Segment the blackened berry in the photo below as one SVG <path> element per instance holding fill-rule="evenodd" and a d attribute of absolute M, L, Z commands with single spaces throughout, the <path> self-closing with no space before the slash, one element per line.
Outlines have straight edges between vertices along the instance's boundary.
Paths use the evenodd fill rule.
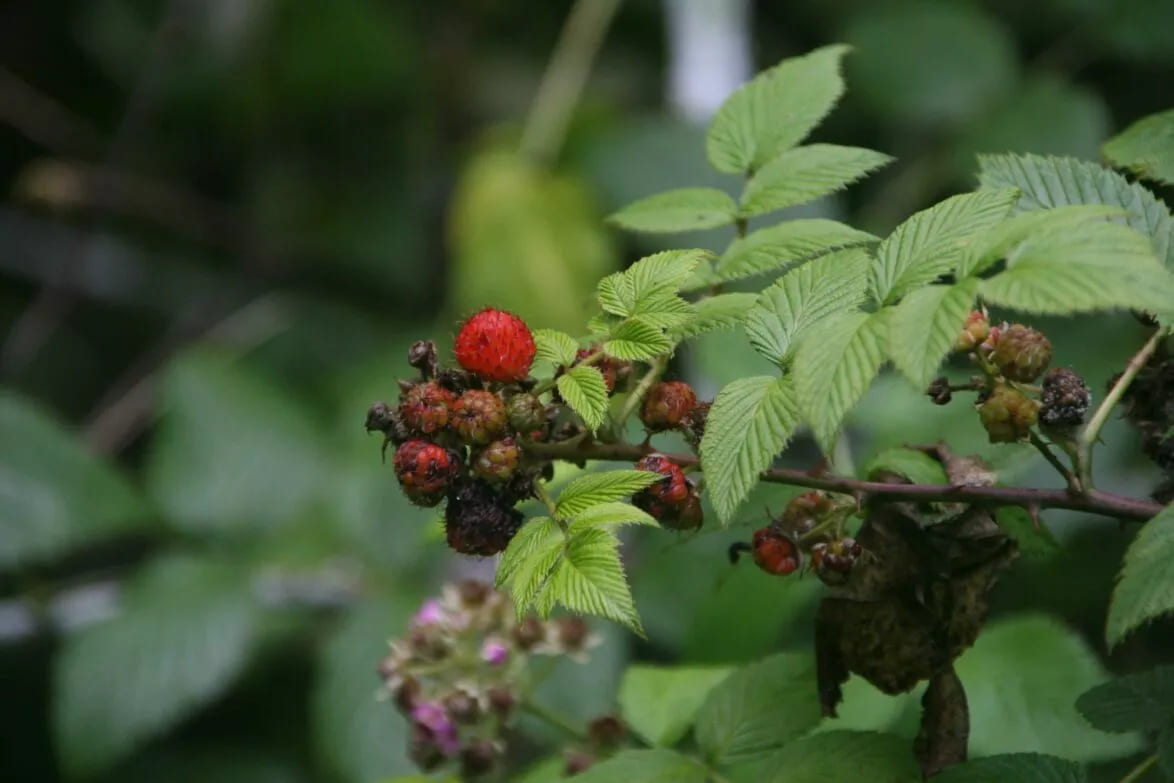
<path fill-rule="evenodd" d="M 455 483 L 449 493 L 445 516 L 446 538 L 450 547 L 460 553 L 486 556 L 496 554 L 504 550 L 523 522 L 523 515 L 504 501 L 491 486 L 479 479 L 461 479 Z"/>
<path fill-rule="evenodd" d="M 1041 400 L 1042 404 L 1038 414 L 1039 423 L 1050 436 L 1063 438 L 1071 437 L 1083 422 L 1091 402 L 1091 394 L 1088 387 L 1082 378 L 1069 368 L 1054 368 L 1045 375 L 1042 386 Z"/>

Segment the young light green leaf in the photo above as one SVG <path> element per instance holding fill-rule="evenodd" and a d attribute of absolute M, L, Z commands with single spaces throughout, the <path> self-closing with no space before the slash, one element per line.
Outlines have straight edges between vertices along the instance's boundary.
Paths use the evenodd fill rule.
<path fill-rule="evenodd" d="M 1033 519 L 1029 511 L 1017 506 L 1004 506 L 996 510 L 996 518 L 1001 531 L 1015 539 L 1024 558 L 1037 560 L 1049 558 L 1060 551 L 1060 545 L 1044 521 L 1040 519 Z"/>
<path fill-rule="evenodd" d="M 569 529 L 572 535 L 587 528 L 602 528 L 609 529 L 632 524 L 650 526 L 659 526 L 657 520 L 642 510 L 630 504 L 613 501 L 595 505 L 575 515 Z"/>
<path fill-rule="evenodd" d="M 949 272 L 957 265 L 976 236 L 1002 220 L 1008 215 L 1018 196 L 1018 191 L 1012 188 L 956 195 L 915 214 L 900 225 L 877 246 L 877 256 L 872 268 L 871 290 L 878 303 L 892 304 L 909 292 L 928 283 Z"/>
<path fill-rule="evenodd" d="M 1114 167 L 1127 169 L 1139 177 L 1168 184 L 1174 184 L 1174 109 L 1147 116 L 1135 122 L 1119 134 L 1105 142 L 1101 149 L 1103 155 Z"/>
<path fill-rule="evenodd" d="M 901 447 L 894 447 L 881 452 L 868 461 L 863 470 L 864 477 L 869 481 L 885 480 L 885 474 L 896 474 L 915 484 L 948 484 L 948 478 L 942 463 L 923 451 Z"/>
<path fill-rule="evenodd" d="M 810 655 L 799 653 L 780 653 L 739 669 L 711 690 L 699 713 L 695 728 L 695 737 L 707 761 L 716 766 L 758 759 L 806 733 L 821 721 L 821 712 L 815 680 L 814 661 Z"/>
<path fill-rule="evenodd" d="M 825 454 L 830 454 L 845 417 L 865 393 L 883 364 L 888 312 L 883 310 L 874 313 L 842 312 L 826 318 L 810 330 L 800 343 L 795 355 L 793 370 L 800 409 Z"/>
<path fill-rule="evenodd" d="M 1165 665 L 1150 670 L 1123 676 L 1097 686 L 1080 695 L 1076 702 L 1076 707 L 1089 723 L 1099 730 L 1113 733 L 1137 731 L 1156 731 L 1174 722 L 1174 665 Z"/>
<path fill-rule="evenodd" d="M 840 249 L 870 245 L 878 241 L 877 237 L 835 221 L 823 219 L 796 219 L 755 231 L 743 238 L 737 239 L 728 247 L 716 268 L 716 275 L 721 280 L 734 280 L 783 269 Z"/>
<path fill-rule="evenodd" d="M 752 293 L 727 293 L 704 298 L 693 304 L 693 319 L 672 330 L 672 336 L 677 339 L 683 339 L 726 329 L 734 328 L 741 325 L 747 313 L 759 297 Z"/>
<path fill-rule="evenodd" d="M 767 468 L 786 444 L 798 423 L 798 410 L 795 391 L 789 377 L 760 376 L 735 380 L 721 390 L 710 411 L 700 449 L 702 466 L 706 476 L 710 499 L 723 524 L 728 524 L 739 504 L 746 498 L 761 472 Z"/>
<path fill-rule="evenodd" d="M 1170 504 L 1142 527 L 1125 553 L 1124 564 L 1111 599 L 1107 621 L 1106 638 L 1110 647 L 1116 646 L 1132 631 L 1158 617 L 1174 610 L 1174 504 Z"/>
<path fill-rule="evenodd" d="M 864 299 L 869 259 L 866 250 L 856 248 L 835 252 L 791 270 L 762 292 L 755 305 L 747 314 L 745 327 L 752 345 L 765 357 L 781 365 L 786 364 L 799 340 L 807 330 L 823 318 L 838 312 L 855 309 Z"/>
<path fill-rule="evenodd" d="M 969 760 L 948 768 L 933 777 L 934 783 L 1040 783 L 1087 783 L 1087 776 L 1081 764 L 1052 756 L 1035 753 L 1012 753 Z"/>
<path fill-rule="evenodd" d="M 615 470 L 611 471 L 584 474 L 569 482 L 559 496 L 555 512 L 562 517 L 569 517 L 580 513 L 595 505 L 628 497 L 663 478 L 659 473 L 640 470 Z"/>
<path fill-rule="evenodd" d="M 497 587 L 508 587 L 514 602 L 518 618 L 522 617 L 535 600 L 544 590 L 556 565 L 563 554 L 566 539 L 555 520 L 548 517 L 538 517 L 526 523 L 511 540 L 504 553 L 496 575 Z"/>
<path fill-rule="evenodd" d="M 619 556 L 619 542 L 612 531 L 604 528 L 593 527 L 578 530 L 568 541 L 563 557 L 558 561 L 545 587 L 546 602 L 537 604 L 540 613 L 553 602 L 560 603 L 573 611 L 600 616 L 618 622 L 642 636 L 643 632 Z"/>
<path fill-rule="evenodd" d="M 654 746 L 673 746 L 685 735 L 712 688 L 729 676 L 732 669 L 725 667 L 702 666 L 668 667 L 635 664 L 628 667 L 620 684 L 618 699 L 622 716 L 634 732 Z"/>
<path fill-rule="evenodd" d="M 1135 308 L 1168 313 L 1174 298 L 1174 275 L 1159 264 L 1147 238 L 1121 223 L 1094 221 L 1064 231 L 1041 234 L 1024 241 L 1009 255 L 1006 270 L 982 282 L 980 293 L 990 302 L 1026 312 L 1053 314 L 1068 314 L 1101 310 Z"/>
<path fill-rule="evenodd" d="M 560 394 L 567 403 L 583 420 L 589 429 L 596 430 L 602 425 L 607 415 L 608 405 L 608 395 L 605 381 L 597 368 L 593 366 L 578 366 L 570 369 L 557 379 L 557 387 Z"/>
<path fill-rule="evenodd" d="M 663 331 L 640 317 L 630 317 L 620 324 L 613 331 L 610 338 L 603 345 L 604 352 L 610 356 L 626 360 L 644 360 L 654 358 L 672 350 L 673 344 Z"/>
<path fill-rule="evenodd" d="M 1126 224 L 1150 237 L 1158 257 L 1168 269 L 1174 270 L 1174 220 L 1165 204 L 1140 184 L 1130 182 L 1120 174 L 1097 164 L 1066 157 L 1044 157 L 1030 155 L 997 155 L 979 156 L 980 182 L 984 188 L 1018 187 L 1022 194 L 1017 206 L 1020 211 L 1044 209 L 1073 204 L 1101 204 L 1123 208 L 1129 213 Z"/>
<path fill-rule="evenodd" d="M 610 758 L 596 763 L 585 771 L 574 776 L 575 783 L 679 783 L 704 783 L 709 779 L 706 768 L 689 757 L 665 748 L 629 749 L 620 751 Z"/>
<path fill-rule="evenodd" d="M 536 357 L 550 361 L 556 365 L 569 365 L 574 361 L 578 349 L 578 345 L 573 337 L 563 332 L 552 329 L 537 329 L 532 332 L 536 348 Z"/>
<path fill-rule="evenodd" d="M 601 280 L 598 289 L 598 299 L 605 312 L 620 316 L 632 316 L 665 309 L 664 301 L 676 293 L 692 276 L 699 265 L 711 255 L 707 250 L 668 250 L 648 256 L 638 261 L 626 270 L 609 275 Z"/>
<path fill-rule="evenodd" d="M 923 778 L 910 750 L 908 739 L 896 735 L 864 731 L 837 730 L 813 734 L 790 743 L 769 757 L 764 769 L 769 771 L 762 783 L 826 783 L 830 781 L 868 781 L 878 783 L 920 783 Z"/>
<path fill-rule="evenodd" d="M 843 189 L 893 160 L 890 156 L 869 149 L 826 144 L 814 144 L 785 151 L 757 171 L 747 183 L 742 193 L 738 209 L 741 217 L 751 217 L 811 201 Z"/>
<path fill-rule="evenodd" d="M 981 274 L 992 265 L 1009 254 L 1016 246 L 1030 237 L 1043 233 L 1065 231 L 1091 221 L 1113 217 L 1123 218 L 1128 214 L 1119 207 L 1096 204 L 1086 205 L 1081 204 L 1017 214 L 977 236 L 967 249 L 955 272 L 959 278 Z"/>
<path fill-rule="evenodd" d="M 953 285 L 930 285 L 909 293 L 890 311 L 888 353 L 896 368 L 920 390 L 925 390 L 936 374 L 943 359 L 952 349 L 974 303 L 980 285 L 978 279 L 970 278 Z"/>
<path fill-rule="evenodd" d="M 737 216 L 738 206 L 728 194 L 718 189 L 705 187 L 691 187 L 671 190 L 646 197 L 630 204 L 608 217 L 608 221 L 627 230 L 646 232 L 678 232 L 713 228 L 732 224 Z"/>
<path fill-rule="evenodd" d="M 709 161 L 719 171 L 738 174 L 755 171 L 804 138 L 828 113 L 842 94 L 844 87 L 839 65 L 848 48 L 840 44 L 821 48 L 801 57 L 791 58 L 760 74 L 732 94 L 722 105 L 709 126 L 706 139 L 706 150 Z"/>
<path fill-rule="evenodd" d="M 230 566 L 203 560 L 176 558 L 151 562 L 132 584 L 122 614 L 70 637 L 53 664 L 53 727 L 65 771 L 77 776 L 88 776 L 108 768 L 149 739 L 163 733 L 226 690 L 246 664 L 252 650 L 258 609 L 252 599 L 246 575 Z"/>

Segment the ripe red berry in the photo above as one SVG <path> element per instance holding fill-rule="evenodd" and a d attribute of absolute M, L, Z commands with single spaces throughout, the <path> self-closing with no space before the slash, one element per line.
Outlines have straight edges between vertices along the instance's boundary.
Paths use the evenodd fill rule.
<path fill-rule="evenodd" d="M 640 418 L 647 428 L 654 432 L 672 429 L 680 426 L 697 403 L 696 395 L 688 383 L 677 381 L 658 383 L 649 390 L 643 405 Z"/>
<path fill-rule="evenodd" d="M 459 467 L 457 460 L 454 454 L 435 444 L 421 440 L 412 440 L 404 443 L 396 450 L 393 462 L 395 472 L 405 494 L 414 504 L 427 507 L 435 506 L 443 497 Z"/>
<path fill-rule="evenodd" d="M 417 384 L 406 390 L 402 396 L 398 412 L 403 425 L 412 433 L 418 435 L 428 435 L 443 429 L 449 421 L 450 409 L 456 399 L 452 393 L 433 382 Z"/>
<path fill-rule="evenodd" d="M 504 482 L 509 480 L 515 473 L 521 458 L 521 452 L 514 439 L 509 437 L 489 443 L 479 452 L 473 462 L 473 470 L 480 477 L 492 482 Z"/>
<path fill-rule="evenodd" d="M 800 554 L 792 540 L 782 535 L 778 531 L 768 527 L 757 530 L 752 537 L 752 552 L 755 563 L 763 570 L 773 575 L 789 575 L 800 567 Z"/>
<path fill-rule="evenodd" d="M 644 457 L 636 463 L 635 469 L 659 473 L 665 477 L 633 496 L 633 504 L 659 519 L 665 519 L 672 513 L 679 512 L 689 498 L 691 489 L 681 468 L 660 454 L 651 454 Z"/>
<path fill-rule="evenodd" d="M 536 347 L 530 330 L 522 320 L 513 314 L 492 308 L 486 308 L 469 318 L 461 328 L 455 341 L 455 355 L 461 366 L 487 380 L 511 382 L 522 380 L 527 376 L 536 353 Z"/>
<path fill-rule="evenodd" d="M 465 442 L 475 445 L 487 444 L 505 433 L 507 422 L 506 406 L 496 394 L 482 390 L 470 390 L 463 393 L 457 400 L 451 411 L 451 425 Z"/>

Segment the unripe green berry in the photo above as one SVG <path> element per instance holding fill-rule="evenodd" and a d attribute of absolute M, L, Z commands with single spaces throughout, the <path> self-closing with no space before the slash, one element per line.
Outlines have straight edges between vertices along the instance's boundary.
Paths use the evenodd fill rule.
<path fill-rule="evenodd" d="M 547 422 L 545 406 L 538 397 L 530 393 L 519 393 L 512 396 L 507 403 L 507 414 L 510 428 L 517 432 L 526 433 L 542 430 Z"/>
<path fill-rule="evenodd" d="M 990 358 L 996 365 L 1004 376 L 1010 380 L 1025 383 L 1032 383 L 1046 369 L 1051 359 L 1052 349 L 1050 342 L 1041 332 L 1020 324 L 1014 324 L 1000 330 Z"/>
<path fill-rule="evenodd" d="M 1035 425 L 1040 404 L 1036 401 L 1027 397 L 1009 385 L 999 384 L 978 407 L 980 418 L 992 443 L 1007 443 L 1025 440 L 1029 437 L 1031 428 Z"/>
<path fill-rule="evenodd" d="M 985 313 L 976 310 L 971 312 L 964 326 L 955 343 L 955 350 L 959 352 L 970 352 L 987 339 L 991 330 L 989 322 Z"/>

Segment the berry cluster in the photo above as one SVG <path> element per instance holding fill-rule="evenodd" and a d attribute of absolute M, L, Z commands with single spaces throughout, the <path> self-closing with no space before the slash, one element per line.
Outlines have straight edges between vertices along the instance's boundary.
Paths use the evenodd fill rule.
<path fill-rule="evenodd" d="M 426 600 L 414 617 L 405 638 L 390 642 L 390 653 L 378 664 L 384 692 L 411 724 L 407 749 L 413 762 L 426 771 L 458 767 L 463 780 L 491 773 L 506 749 L 502 732 L 512 723 L 518 705 L 526 693 L 529 661 L 533 655 L 567 655 L 581 659 L 598 641 L 579 617 L 543 622 L 532 616 L 516 622 L 512 605 L 504 595 L 479 582 L 469 581 L 445 587 L 440 597 Z"/>
<path fill-rule="evenodd" d="M 641 458 L 635 465 L 636 469 L 662 474 L 663 478 L 633 496 L 632 503 L 658 520 L 664 527 L 677 530 L 692 530 L 701 527 L 703 516 L 699 492 L 696 487 L 685 475 L 681 468 L 663 455 L 654 453 Z"/>
<path fill-rule="evenodd" d="M 769 574 L 785 576 L 803 569 L 805 554 L 809 569 L 822 581 L 835 587 L 846 582 L 853 566 L 863 553 L 860 544 L 844 533 L 844 523 L 854 506 L 835 501 L 823 491 L 810 491 L 800 494 L 791 500 L 777 519 L 772 519 L 768 526 L 755 531 L 750 544 L 737 543 L 730 547 L 730 560 L 735 563 L 742 551 L 750 551 L 756 565 Z"/>

